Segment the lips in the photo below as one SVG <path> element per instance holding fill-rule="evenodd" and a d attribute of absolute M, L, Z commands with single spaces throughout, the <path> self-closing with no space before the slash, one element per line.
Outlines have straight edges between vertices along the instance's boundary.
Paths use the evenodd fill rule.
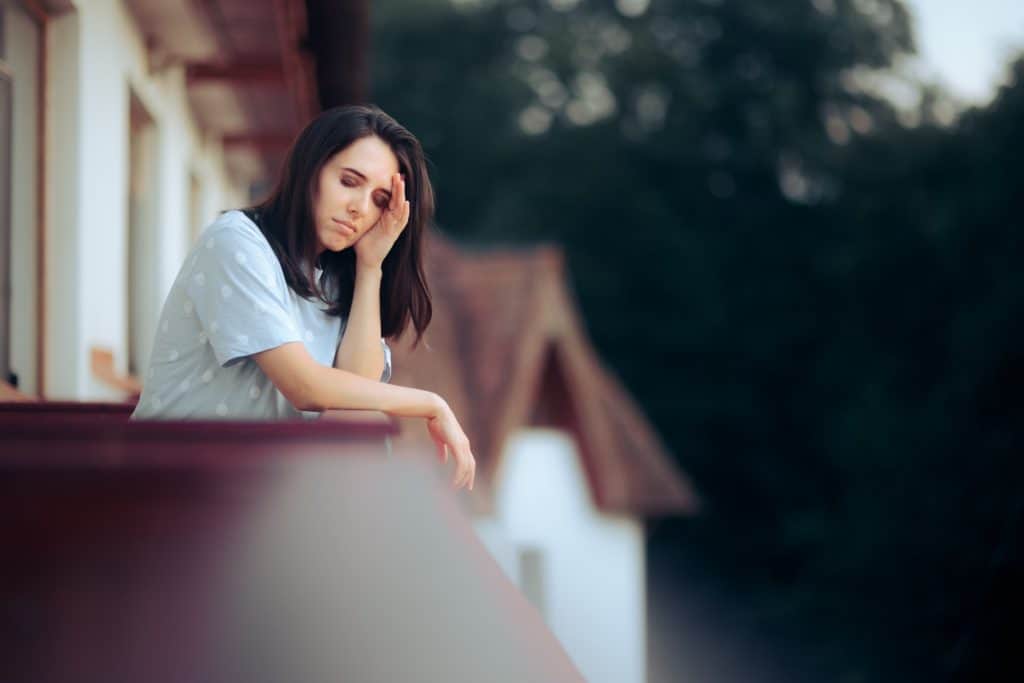
<path fill-rule="evenodd" d="M 357 232 L 356 228 L 351 224 L 346 221 L 341 221 L 337 219 L 333 218 L 331 219 L 338 228 L 345 234 L 349 236 L 355 235 Z"/>

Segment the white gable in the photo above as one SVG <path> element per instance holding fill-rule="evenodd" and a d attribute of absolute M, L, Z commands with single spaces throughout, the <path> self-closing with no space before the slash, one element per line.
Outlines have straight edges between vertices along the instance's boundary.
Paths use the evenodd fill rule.
<path fill-rule="evenodd" d="M 593 503 L 575 441 L 568 433 L 556 429 L 530 428 L 516 431 L 506 443 L 495 482 L 495 518 L 478 522 L 478 532 L 512 578 L 535 604 L 589 682 L 625 683 L 645 680 L 645 579 L 643 527 L 637 518 L 600 512 Z"/>

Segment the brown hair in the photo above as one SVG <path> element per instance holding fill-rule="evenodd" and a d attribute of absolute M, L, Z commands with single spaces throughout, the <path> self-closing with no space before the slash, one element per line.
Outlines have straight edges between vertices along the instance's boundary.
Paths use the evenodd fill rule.
<path fill-rule="evenodd" d="M 313 208 L 320 171 L 331 157 L 358 139 L 375 135 L 390 147 L 405 178 L 406 196 L 410 203 L 409 221 L 382 264 L 381 317 L 383 337 L 394 338 L 401 334 L 411 320 L 418 343 L 432 316 L 432 305 L 422 263 L 424 239 L 434 214 L 434 195 L 421 145 L 413 134 L 375 106 L 341 106 L 324 111 L 300 133 L 289 151 L 278 183 L 268 198 L 245 211 L 260 228 L 277 256 L 289 287 L 303 298 L 318 298 L 328 305 L 328 314 L 346 317 L 350 310 L 355 281 L 355 252 L 350 247 L 339 252 L 324 251 L 316 264 L 323 270 L 318 282 L 313 280 L 302 265 L 314 262 L 317 246 Z"/>

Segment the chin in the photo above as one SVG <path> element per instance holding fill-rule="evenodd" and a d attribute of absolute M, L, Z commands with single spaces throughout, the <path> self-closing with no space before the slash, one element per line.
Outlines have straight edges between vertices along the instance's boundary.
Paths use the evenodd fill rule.
<path fill-rule="evenodd" d="M 328 251 L 336 253 L 344 250 L 352 246 L 352 243 L 342 236 L 333 236 L 329 239 L 321 242 L 324 248 Z"/>

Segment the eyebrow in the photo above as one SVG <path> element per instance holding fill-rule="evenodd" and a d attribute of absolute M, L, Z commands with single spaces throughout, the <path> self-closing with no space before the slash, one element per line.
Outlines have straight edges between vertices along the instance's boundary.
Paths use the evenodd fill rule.
<path fill-rule="evenodd" d="M 351 172 L 360 177 L 364 181 L 368 180 L 366 176 L 355 168 L 347 167 L 343 167 L 342 170 Z M 386 193 L 390 196 L 391 194 L 390 190 L 380 187 L 376 188 Z"/>

